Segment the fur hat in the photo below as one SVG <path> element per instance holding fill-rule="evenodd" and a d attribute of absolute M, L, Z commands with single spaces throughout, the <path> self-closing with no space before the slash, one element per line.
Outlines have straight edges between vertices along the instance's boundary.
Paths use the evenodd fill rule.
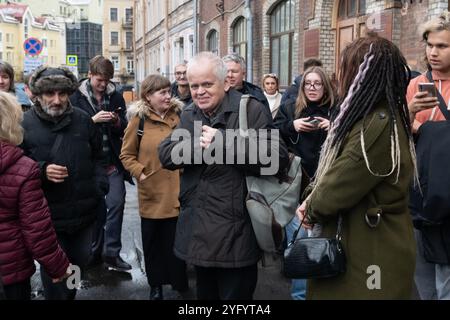
<path fill-rule="evenodd" d="M 29 83 L 31 92 L 35 95 L 39 95 L 50 92 L 57 91 L 61 91 L 66 93 L 70 95 L 76 91 L 79 85 L 77 79 L 73 73 L 69 70 L 61 67 L 57 68 L 42 66 L 37 69 L 30 78 L 30 82 Z"/>

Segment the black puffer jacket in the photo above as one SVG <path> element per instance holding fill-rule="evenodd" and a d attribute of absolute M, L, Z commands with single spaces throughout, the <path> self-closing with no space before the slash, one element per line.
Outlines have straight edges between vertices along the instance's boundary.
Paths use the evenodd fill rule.
<path fill-rule="evenodd" d="M 24 132 L 24 141 L 22 145 L 26 155 L 38 162 L 41 169 L 42 187 L 49 205 L 54 226 L 57 232 L 75 232 L 91 224 L 96 218 L 96 208 L 100 200 L 107 192 L 109 187 L 105 170 L 101 163 L 101 137 L 90 117 L 82 111 L 76 108 L 72 108 L 72 112 L 67 114 L 57 123 L 51 122 L 42 118 L 38 113 L 36 107 L 25 113 L 23 122 Z M 46 179 L 46 166 L 50 164 L 55 164 L 67 167 L 69 176 L 63 183 L 56 184 Z M 61 138 L 60 143 L 55 143 L 59 134 Z"/>
<path fill-rule="evenodd" d="M 301 113 L 299 117 L 295 116 L 296 103 L 295 100 L 288 100 L 286 104 L 281 106 L 274 121 L 275 127 L 279 129 L 282 137 L 287 145 L 290 152 L 302 158 L 302 165 L 309 177 L 313 177 L 317 168 L 320 156 L 321 147 L 327 136 L 327 131 L 321 129 L 310 132 L 302 132 L 298 133 L 295 129 L 293 124 L 296 119 L 303 118 L 307 118 L 311 116 L 316 116 L 328 119 L 330 118 L 329 113 L 330 110 L 329 105 L 320 106 L 316 103 L 310 103 Z"/>
<path fill-rule="evenodd" d="M 261 253 L 256 241 L 249 216 L 244 203 L 247 192 L 245 175 L 259 173 L 262 166 L 259 160 L 253 165 L 249 165 L 248 152 L 249 139 L 238 137 L 234 139 L 234 148 L 238 143 L 246 148 L 246 158 L 245 164 L 238 165 L 200 164 L 194 164 L 193 140 L 186 140 L 178 141 L 175 137 L 178 133 L 176 129 L 173 134 L 166 139 L 160 144 L 159 151 L 160 159 L 163 167 L 172 170 L 179 168 L 184 168 L 181 183 L 180 197 L 181 211 L 179 217 L 174 248 L 175 254 L 180 258 L 196 266 L 228 268 L 238 268 L 253 265 L 259 260 Z M 221 104 L 221 110 L 215 119 L 211 122 L 198 107 L 193 104 L 184 109 L 178 129 L 184 129 L 189 131 L 191 137 L 194 137 L 194 121 L 219 129 L 226 137 L 225 129 L 238 129 L 239 103 L 242 95 L 235 90 L 229 90 Z M 248 120 L 249 128 L 260 129 L 273 129 L 272 121 L 268 119 L 262 111 L 263 106 L 255 99 L 250 99 L 248 106 Z M 171 158 L 172 149 L 183 147 L 191 149 L 192 158 L 189 163 L 175 165 Z M 278 158 L 280 168 L 285 168 L 288 161 L 287 149 L 281 140 Z M 268 135 L 266 142 L 263 137 L 257 136 L 260 143 L 274 143 Z M 224 149 L 224 158 L 227 154 L 227 149 Z"/>
<path fill-rule="evenodd" d="M 110 148 L 112 155 L 111 159 L 118 170 L 125 173 L 125 179 L 132 184 L 133 184 L 130 174 L 125 170 L 119 158 L 122 146 L 122 141 L 127 123 L 126 113 L 127 111 L 126 104 L 122 95 L 117 92 L 114 83 L 109 83 L 106 90 L 108 95 L 110 96 L 110 100 L 109 109 L 104 111 L 115 112 L 118 108 L 122 108 L 117 113 L 120 120 L 118 127 L 112 124 L 105 124 L 110 144 Z M 80 87 L 70 98 L 71 102 L 73 106 L 81 109 L 92 117 L 100 111 L 96 110 L 88 92 L 87 85 L 88 79 L 80 80 Z M 102 129 L 102 124 L 95 125 L 100 132 Z"/>

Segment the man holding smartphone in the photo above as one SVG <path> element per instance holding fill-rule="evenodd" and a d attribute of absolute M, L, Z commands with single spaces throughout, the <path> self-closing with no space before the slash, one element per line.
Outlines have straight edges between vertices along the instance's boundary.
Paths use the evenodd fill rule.
<path fill-rule="evenodd" d="M 103 135 L 103 153 L 107 170 L 110 187 L 109 192 L 106 196 L 104 204 L 99 209 L 96 234 L 94 237 L 90 264 L 95 265 L 103 260 L 108 268 L 118 271 L 128 271 L 132 267 L 120 257 L 121 246 L 121 234 L 126 193 L 124 180 L 133 183 L 129 174 L 124 168 L 119 158 L 121 150 L 124 131 L 127 125 L 125 101 L 121 94 L 117 92 L 114 84 L 110 81 L 114 76 L 114 67 L 111 61 L 101 56 L 96 56 L 90 60 L 88 79 L 81 80 L 79 89 L 70 97 L 72 104 L 88 113 Z"/>
<path fill-rule="evenodd" d="M 411 197 L 411 207 L 413 214 L 414 224 L 416 228 L 417 256 L 415 280 L 420 297 L 425 300 L 432 299 L 450 299 L 450 217 L 437 224 L 430 224 L 427 220 L 427 216 L 431 213 L 423 209 L 423 199 L 412 192 Z M 426 61 L 432 76 L 433 84 L 440 93 L 447 106 L 441 106 L 447 110 L 450 99 L 450 16 L 449 12 L 445 12 L 439 16 L 429 21 L 423 26 L 423 39 L 426 44 Z M 419 134 L 418 147 L 421 142 L 419 127 L 427 121 L 445 121 L 446 119 L 440 109 L 437 97 L 428 95 L 431 90 L 426 90 L 424 83 L 431 82 L 425 73 L 410 82 L 407 93 L 407 99 L 414 132 Z M 429 166 L 428 170 L 422 170 L 420 179 L 427 179 L 433 170 L 437 170 L 437 177 L 441 174 L 440 170 L 448 165 L 446 150 L 440 150 L 439 155 L 432 153 L 427 155 L 436 165 L 428 165 L 432 162 L 423 161 L 418 155 L 418 166 L 424 165 Z M 429 179 L 427 188 L 431 191 L 431 185 L 435 186 L 441 182 Z M 438 186 L 448 189 L 450 185 Z M 433 141 L 425 141 L 425 143 L 433 143 Z M 438 139 L 446 137 L 435 137 Z"/>

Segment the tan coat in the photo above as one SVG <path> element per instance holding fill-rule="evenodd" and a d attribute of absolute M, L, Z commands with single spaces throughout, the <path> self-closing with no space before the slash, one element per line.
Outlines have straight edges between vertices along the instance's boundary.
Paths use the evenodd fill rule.
<path fill-rule="evenodd" d="M 141 101 L 130 107 L 128 112 L 129 124 L 125 131 L 120 158 L 124 166 L 138 182 L 138 188 L 139 210 L 141 217 L 149 219 L 161 219 L 178 217 L 180 204 L 178 200 L 180 184 L 179 170 L 171 171 L 163 169 L 160 162 L 158 154 L 158 147 L 161 141 L 168 136 L 179 123 L 179 117 L 177 112 L 180 107 L 179 101 L 174 99 L 170 110 L 167 114 L 164 119 L 151 110 L 147 104 Z M 146 119 L 144 125 L 144 132 L 139 148 L 137 132 L 140 118 L 145 115 Z M 148 176 L 143 182 L 139 181 L 140 174 L 143 173 Z"/>

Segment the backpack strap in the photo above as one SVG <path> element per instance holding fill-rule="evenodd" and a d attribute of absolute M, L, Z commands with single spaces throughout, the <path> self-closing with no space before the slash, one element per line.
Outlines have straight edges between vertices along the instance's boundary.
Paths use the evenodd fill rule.
<path fill-rule="evenodd" d="M 139 125 L 137 132 L 138 142 L 138 149 L 139 151 L 141 141 L 142 139 L 143 133 L 144 135 L 144 130 L 145 116 L 140 118 Z"/>
<path fill-rule="evenodd" d="M 244 94 L 246 95 L 242 95 L 240 102 L 239 115 L 239 127 L 240 135 L 244 137 L 248 137 L 248 123 L 247 108 L 248 102 L 250 98 L 250 95 Z"/>
<path fill-rule="evenodd" d="M 446 104 L 441 94 L 438 90 L 436 90 L 439 103 L 439 108 L 442 113 L 446 119 L 446 120 L 450 120 L 450 113 Z M 429 70 L 426 75 L 429 81 L 434 84 L 434 81 L 432 77 L 432 72 Z"/>

